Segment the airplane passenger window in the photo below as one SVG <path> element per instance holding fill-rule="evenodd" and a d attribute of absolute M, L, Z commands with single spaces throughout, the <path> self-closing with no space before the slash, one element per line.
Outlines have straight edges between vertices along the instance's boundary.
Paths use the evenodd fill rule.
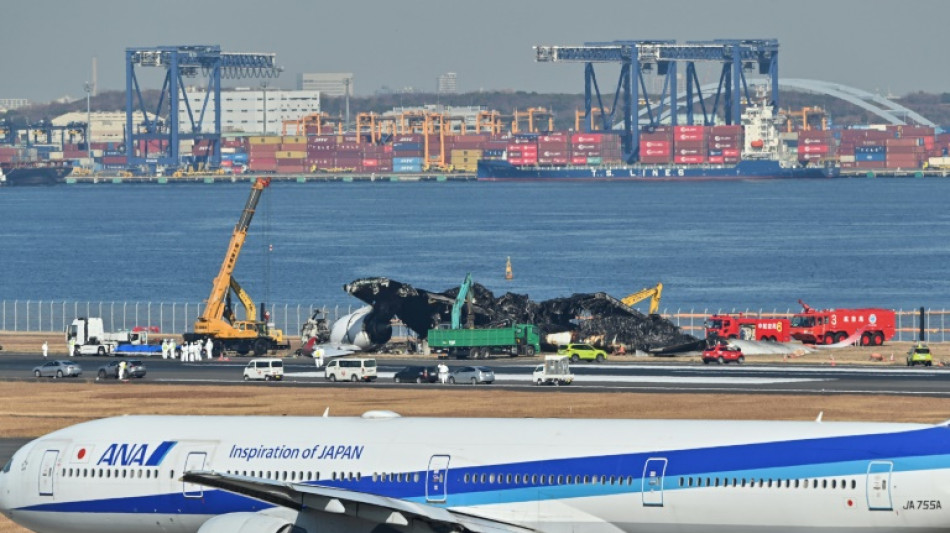
<path fill-rule="evenodd" d="M 466 473 L 463 477 L 463 482 L 467 484 L 468 483 L 469 483 L 470 478 L 469 474 Z"/>
<path fill-rule="evenodd" d="M 856 488 L 856 481 L 852 479 L 851 484 L 851 488 L 854 489 Z"/>
<path fill-rule="evenodd" d="M 506 481 L 504 481 L 508 484 L 511 484 L 512 482 L 512 475 L 507 473 L 505 477 Z"/>
<path fill-rule="evenodd" d="M 834 489 L 835 489 L 837 484 L 836 481 L 837 480 L 832 479 L 831 482 L 831 488 Z"/>
<path fill-rule="evenodd" d="M 175 475 L 174 477 L 174 470 L 170 470 L 170 479 L 174 479 Z"/>
<path fill-rule="evenodd" d="M 495 482 L 495 476 L 494 474 L 490 474 L 488 480 L 490 484 L 491 484 Z"/>
<path fill-rule="evenodd" d="M 827 488 L 827 483 L 828 485 L 827 479 L 823 480 L 822 481 L 822 488 Z"/>
<path fill-rule="evenodd" d="M 563 477 L 562 475 L 558 475 L 557 479 L 557 483 L 558 485 L 562 485 L 563 483 Z"/>
<path fill-rule="evenodd" d="M 413 475 L 413 481 L 415 482 L 419 482 L 419 475 L 420 474 L 416 473 L 414 474 Z"/>
<path fill-rule="evenodd" d="M 356 479 L 357 481 L 361 481 L 361 474 L 362 473 L 358 472 L 356 474 Z"/>

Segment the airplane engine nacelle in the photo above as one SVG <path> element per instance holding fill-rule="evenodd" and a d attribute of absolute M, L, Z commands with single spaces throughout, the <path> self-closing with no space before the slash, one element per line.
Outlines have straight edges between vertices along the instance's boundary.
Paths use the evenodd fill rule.
<path fill-rule="evenodd" d="M 287 520 L 279 517 L 264 515 L 256 513 L 229 513 L 216 516 L 208 520 L 199 528 L 197 533 L 290 533 L 294 525 Z"/>
<path fill-rule="evenodd" d="M 354 345 L 364 350 L 369 350 L 376 346 L 384 344 L 390 340 L 392 335 L 392 328 L 388 321 L 381 323 L 374 321 L 373 306 L 366 306 L 337 320 L 330 330 L 330 344 Z"/>

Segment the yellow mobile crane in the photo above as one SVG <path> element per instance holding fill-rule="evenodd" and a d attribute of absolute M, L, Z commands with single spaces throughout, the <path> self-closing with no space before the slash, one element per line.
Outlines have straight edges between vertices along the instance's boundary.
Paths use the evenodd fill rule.
<path fill-rule="evenodd" d="M 268 328 L 266 320 L 258 321 L 254 302 L 248 294 L 232 276 L 237 260 L 247 236 L 247 232 L 263 190 L 270 185 L 270 178 L 257 178 L 252 185 L 252 189 L 246 205 L 233 232 L 230 243 L 219 271 L 213 282 L 212 289 L 203 314 L 195 321 L 194 332 L 183 334 L 184 341 L 191 342 L 209 338 L 213 340 L 213 355 L 218 356 L 225 351 L 235 351 L 242 356 L 252 351 L 257 356 L 265 355 L 270 350 L 289 348 L 289 342 L 285 341 L 282 330 Z M 232 289 L 241 302 L 245 312 L 244 320 L 239 320 L 231 307 L 231 293 Z"/>
<path fill-rule="evenodd" d="M 658 313 L 663 287 L 663 283 L 658 283 L 655 287 L 645 288 L 637 292 L 631 294 L 621 299 L 622 303 L 630 307 L 648 298 L 651 298 L 649 309 L 649 314 L 654 315 Z"/>

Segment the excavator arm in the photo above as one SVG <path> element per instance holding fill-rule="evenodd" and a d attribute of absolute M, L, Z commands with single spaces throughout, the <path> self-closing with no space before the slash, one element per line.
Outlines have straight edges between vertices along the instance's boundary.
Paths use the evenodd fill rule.
<path fill-rule="evenodd" d="M 649 309 L 649 314 L 658 314 L 663 287 L 663 283 L 658 283 L 655 287 L 645 288 L 637 292 L 631 294 L 625 297 L 621 300 L 624 305 L 630 307 L 648 298 L 651 298 Z"/>
<path fill-rule="evenodd" d="M 241 300 L 247 314 L 247 321 L 256 319 L 253 302 L 247 294 L 232 277 L 240 253 L 247 236 L 248 230 L 263 190 L 270 185 L 270 178 L 258 178 L 254 182 L 245 207 L 235 227 L 226 253 L 218 273 L 213 282 L 212 289 L 204 311 L 195 324 L 195 333 L 214 333 L 215 326 L 212 324 L 220 323 L 225 313 L 226 298 L 230 288 L 235 287 L 235 292 Z"/>
<path fill-rule="evenodd" d="M 468 273 L 460 288 L 452 308 L 451 315 L 451 325 L 452 329 L 459 329 L 461 325 L 461 311 L 462 307 L 468 298 L 472 283 L 471 273 Z"/>

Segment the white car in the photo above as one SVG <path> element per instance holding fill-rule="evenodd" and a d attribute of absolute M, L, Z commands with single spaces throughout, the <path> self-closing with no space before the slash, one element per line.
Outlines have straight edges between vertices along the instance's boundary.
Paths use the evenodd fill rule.
<path fill-rule="evenodd" d="M 254 380 L 262 380 L 266 381 L 277 380 L 282 380 L 284 373 L 283 360 L 278 358 L 263 358 L 252 360 L 245 368 L 243 377 L 245 381 Z"/>

